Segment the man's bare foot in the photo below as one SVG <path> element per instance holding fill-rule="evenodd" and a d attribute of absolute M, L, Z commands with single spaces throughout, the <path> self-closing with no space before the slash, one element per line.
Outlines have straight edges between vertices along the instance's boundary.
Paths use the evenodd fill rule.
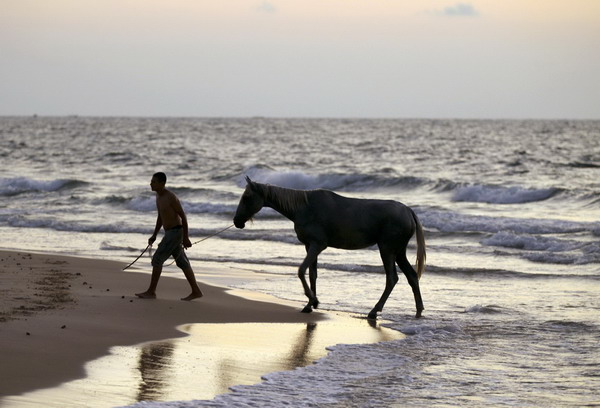
<path fill-rule="evenodd" d="M 199 292 L 193 292 L 189 295 L 187 297 L 181 298 L 181 300 L 186 301 L 190 301 L 194 299 L 203 297 L 203 293 L 201 291 Z"/>
<path fill-rule="evenodd" d="M 148 292 L 144 292 L 142 293 L 136 293 L 135 295 L 140 298 L 145 299 L 156 299 L 156 294 L 154 293 Z"/>

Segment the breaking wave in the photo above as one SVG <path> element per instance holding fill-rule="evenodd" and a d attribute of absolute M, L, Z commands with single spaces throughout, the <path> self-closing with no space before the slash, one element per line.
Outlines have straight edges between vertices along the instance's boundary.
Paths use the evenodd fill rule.
<path fill-rule="evenodd" d="M 477 215 L 461 214 L 453 211 L 433 210 L 415 210 L 424 226 L 430 229 L 436 229 L 443 232 L 477 232 L 496 233 L 507 231 L 514 233 L 539 234 L 573 233 L 594 231 L 600 227 L 599 223 L 580 222 L 548 219 L 522 218 L 497 217 Z"/>
<path fill-rule="evenodd" d="M 452 199 L 457 202 L 478 202 L 492 204 L 517 204 L 541 201 L 546 200 L 554 196 L 562 190 L 556 188 L 536 189 L 517 187 L 509 187 L 478 185 L 459 187 L 455 192 Z"/>
<path fill-rule="evenodd" d="M 384 170 L 377 174 L 347 173 L 342 173 L 310 174 L 299 171 L 278 171 L 263 165 L 255 165 L 244 170 L 242 175 L 238 176 L 238 186 L 245 186 L 244 176 L 248 176 L 255 181 L 287 188 L 306 190 L 321 189 L 349 191 L 361 191 L 373 188 L 391 187 L 410 188 L 414 188 L 429 183 L 426 179 L 415 177 L 404 177 L 396 176 L 392 170 Z"/>
<path fill-rule="evenodd" d="M 15 196 L 21 194 L 33 192 L 53 192 L 63 190 L 72 189 L 89 184 L 81 180 L 71 179 L 41 180 L 36 180 L 24 177 L 17 177 L 15 178 L 4 178 L 0 179 L 0 196 Z"/>
<path fill-rule="evenodd" d="M 420 188 L 447 194 L 451 193 L 451 201 L 458 202 L 473 202 L 493 204 L 521 204 L 548 200 L 564 192 L 561 188 L 551 187 L 538 189 L 519 186 L 502 186 L 479 184 L 472 184 L 444 179 L 434 180 L 418 177 L 398 175 L 394 169 L 382 169 L 375 173 L 335 173 L 313 174 L 300 171 L 278 171 L 268 166 L 262 165 L 256 165 L 248 168 L 235 177 L 239 188 L 245 185 L 244 176 L 248 176 L 255 181 L 289 188 L 306 190 L 321 189 L 344 191 L 367 191 L 373 189 L 386 189 L 393 188 L 405 190 Z M 589 201 L 589 197 L 578 197 L 585 200 Z M 572 192 L 576 197 L 579 193 Z"/>

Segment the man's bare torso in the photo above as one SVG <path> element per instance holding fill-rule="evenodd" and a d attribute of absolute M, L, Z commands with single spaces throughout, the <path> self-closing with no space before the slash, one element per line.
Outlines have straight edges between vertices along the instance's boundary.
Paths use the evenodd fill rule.
<path fill-rule="evenodd" d="M 175 194 L 170 191 L 165 189 L 162 194 L 157 194 L 156 201 L 158 212 L 161 219 L 162 223 L 164 229 L 170 229 L 177 226 L 182 225 L 181 217 L 177 214 L 176 209 L 180 207 L 179 201 Z"/>

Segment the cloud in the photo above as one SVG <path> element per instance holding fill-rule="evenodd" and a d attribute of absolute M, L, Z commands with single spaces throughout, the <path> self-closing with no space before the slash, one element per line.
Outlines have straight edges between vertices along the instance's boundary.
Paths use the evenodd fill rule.
<path fill-rule="evenodd" d="M 276 7 L 271 3 L 266 1 L 265 1 L 259 5 L 256 9 L 258 12 L 269 13 L 273 13 L 277 11 Z"/>
<path fill-rule="evenodd" d="M 443 16 L 454 17 L 474 17 L 479 16 L 479 12 L 469 3 L 458 3 L 455 5 L 446 7 L 442 10 L 434 11 L 432 14 Z"/>

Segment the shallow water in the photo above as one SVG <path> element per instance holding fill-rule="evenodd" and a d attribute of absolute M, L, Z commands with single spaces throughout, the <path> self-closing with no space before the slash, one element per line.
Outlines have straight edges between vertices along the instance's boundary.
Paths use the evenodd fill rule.
<path fill-rule="evenodd" d="M 399 200 L 415 209 L 426 230 L 428 268 L 420 281 L 426 309 L 422 320 L 415 320 L 412 293 L 402 278 L 381 315 L 391 321 L 391 327 L 409 335 L 403 340 L 377 345 L 339 346 L 317 364 L 297 370 L 268 375 L 261 385 L 235 387 L 235 392 L 206 402 L 160 402 L 158 406 L 280 406 L 292 396 L 295 406 L 567 406 L 600 405 L 600 348 L 597 341 L 600 335 L 600 121 L 467 121 L 401 120 L 30 118 L 0 118 L 0 196 L 0 231 L 4 237 L 1 247 L 55 252 L 131 261 L 144 247 L 155 223 L 154 199 L 148 185 L 153 171 L 166 171 L 170 185 L 181 199 L 190 219 L 192 242 L 229 226 L 244 185 L 244 174 L 260 182 L 302 189 L 327 188 L 347 196 Z M 187 251 L 201 280 L 203 267 L 222 263 L 272 274 L 275 279 L 249 282 L 244 287 L 299 301 L 304 299 L 295 271 L 305 252 L 297 242 L 291 223 L 271 210 L 263 210 L 245 230 L 231 229 Z M 326 250 L 319 259 L 319 297 L 323 308 L 368 313 L 381 294 L 385 282 L 376 247 L 358 251 Z M 149 269 L 149 257 L 143 257 L 136 266 Z M 181 276 L 178 270 L 169 266 L 165 273 Z M 410 259 L 414 258 L 414 245 L 409 246 Z"/>
<path fill-rule="evenodd" d="M 241 323 L 219 324 L 193 324 L 179 327 L 188 336 L 179 338 L 133 346 L 119 346 L 111 348 L 109 355 L 90 362 L 85 367 L 87 376 L 55 387 L 0 399 L 1 406 L 12 407 L 37 407 L 44 402 L 51 401 L 53 406 L 70 407 L 80 407 L 84 406 L 105 407 L 128 404 L 136 401 L 153 400 L 165 401 L 184 398 L 195 399 L 209 398 L 228 392 L 230 386 L 238 384 L 257 384 L 263 373 L 290 370 L 308 365 L 327 354 L 326 347 L 339 342 L 342 337 L 354 343 L 368 343 L 385 342 L 403 338 L 401 333 L 351 316 L 338 314 L 327 320 L 314 323 Z"/>

